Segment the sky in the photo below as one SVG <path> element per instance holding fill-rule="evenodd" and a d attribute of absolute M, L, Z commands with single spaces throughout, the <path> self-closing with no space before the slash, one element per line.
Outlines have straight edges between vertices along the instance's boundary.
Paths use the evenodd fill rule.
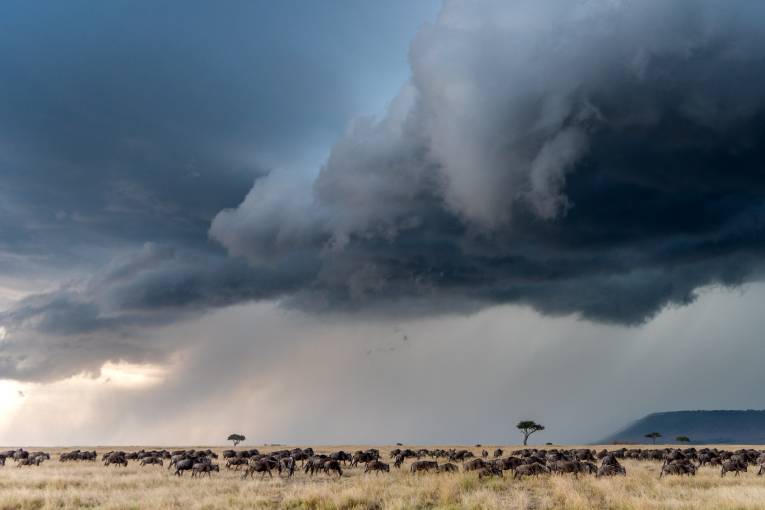
<path fill-rule="evenodd" d="M 765 345 L 760 340 L 765 209 L 765 5 L 755 1 L 574 0 L 569 2 L 520 0 L 372 1 L 90 2 L 4 2 L 0 7 L 0 315 L 0 445 L 221 444 L 232 431 L 246 435 L 250 444 L 517 443 L 516 421 L 533 418 L 547 427 L 533 440 L 572 443 L 597 441 L 647 413 L 677 409 L 764 408 L 756 380 Z"/>

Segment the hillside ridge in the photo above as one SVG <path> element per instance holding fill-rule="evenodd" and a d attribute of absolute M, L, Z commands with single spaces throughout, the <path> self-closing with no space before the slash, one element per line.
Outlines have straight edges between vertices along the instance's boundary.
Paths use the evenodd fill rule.
<path fill-rule="evenodd" d="M 619 431 L 603 439 L 601 443 L 646 443 L 645 433 L 658 432 L 663 436 L 657 439 L 656 444 L 675 443 L 676 436 L 688 436 L 692 443 L 749 444 L 765 444 L 765 410 L 748 409 L 744 410 L 719 410 L 686 410 L 654 412 L 632 422 Z"/>

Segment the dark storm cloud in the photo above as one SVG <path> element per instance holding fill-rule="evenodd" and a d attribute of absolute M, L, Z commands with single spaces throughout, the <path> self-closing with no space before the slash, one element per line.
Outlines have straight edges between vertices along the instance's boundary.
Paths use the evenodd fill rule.
<path fill-rule="evenodd" d="M 296 253 L 313 253 L 320 267 L 293 298 L 298 306 L 361 309 L 412 300 L 461 306 L 506 302 L 528 304 L 547 314 L 575 314 L 600 321 L 633 324 L 642 322 L 667 305 L 691 303 L 698 287 L 710 284 L 735 285 L 758 277 L 762 267 L 765 202 L 765 34 L 760 24 L 765 8 L 758 2 L 447 2 L 436 24 L 421 30 L 409 51 L 413 76 L 380 122 L 361 120 L 338 142 L 314 183 L 273 175 L 257 183 L 241 206 L 218 214 L 210 233 L 233 254 L 246 257 L 257 267 Z M 273 198 L 289 194 L 290 203 Z"/>
<path fill-rule="evenodd" d="M 178 346 L 164 346 L 151 340 L 145 328 L 162 326 L 183 319 L 197 317 L 204 311 L 244 301 L 278 297 L 282 293 L 295 291 L 305 278 L 306 264 L 285 265 L 266 271 L 252 268 L 242 261 L 232 261 L 218 255 L 177 250 L 171 247 L 147 244 L 141 250 L 116 258 L 100 272 L 48 293 L 32 295 L 19 301 L 12 309 L 0 313 L 0 322 L 4 325 L 7 338 L 0 341 L 0 372 L 3 376 L 18 379 L 55 379 L 85 369 L 97 372 L 103 360 L 120 359 L 136 362 L 159 361 Z"/>
<path fill-rule="evenodd" d="M 0 9 L 0 174 L 0 275 L 36 282 L 28 288 L 51 290 L 26 297 L 0 313 L 5 339 L 0 339 L 0 378 L 51 378 L 95 368 L 106 359 L 158 360 L 169 351 L 154 343 L 148 330 L 218 307 L 252 299 L 275 298 L 296 290 L 315 269 L 315 261 L 291 255 L 274 267 L 251 267 L 243 260 L 231 258 L 207 237 L 210 222 L 221 209 L 239 205 L 254 182 L 276 167 L 300 167 L 328 146 L 355 112 L 380 107 L 359 92 L 390 95 L 389 80 L 399 65 L 414 30 L 431 6 L 425 1 L 414 7 L 405 2 L 383 6 L 373 2 L 229 2 L 223 9 L 205 2 L 117 2 L 106 4 L 87 2 L 4 2 Z"/>
<path fill-rule="evenodd" d="M 20 122 L 5 157 L 31 162 L 31 153 L 70 171 L 26 174 L 16 165 L 14 196 L 36 189 L 47 215 L 77 223 L 81 237 L 110 235 L 109 256 L 118 242 L 170 237 L 172 246 L 114 262 L 114 267 L 53 292 L 29 297 L 2 315 L 8 331 L 0 375 L 34 378 L 49 370 L 62 374 L 114 356 L 135 360 L 162 356 L 163 348 L 145 340 L 143 329 L 239 301 L 270 298 L 313 311 L 344 310 L 421 314 L 474 309 L 499 302 L 525 304 L 547 314 L 573 314 L 599 321 L 638 325 L 668 305 L 690 303 L 699 287 L 711 284 L 736 285 L 759 277 L 763 249 L 765 125 L 765 34 L 761 27 L 765 7 L 756 2 L 664 1 L 618 2 L 446 2 L 435 24 L 422 28 L 410 47 L 411 77 L 380 119 L 359 118 L 335 144 L 318 176 L 278 169 L 258 179 L 239 205 L 242 174 L 251 180 L 258 170 L 247 169 L 242 131 L 271 148 L 313 126 L 312 119 L 343 108 L 342 91 L 313 59 L 293 59 L 275 32 L 245 52 L 231 39 L 223 46 L 201 29 L 222 21 L 215 16 L 184 18 L 181 31 L 162 32 L 171 20 L 148 21 L 130 42 L 99 32 L 53 42 L 55 60 L 82 65 L 76 74 L 51 64 L 60 87 L 44 87 L 29 116 L 21 115 L 24 92 L 33 88 L 36 66 L 27 64 L 52 46 L 41 28 L 24 53 L 8 55 L 17 80 L 1 82 L 12 100 L 2 107 Z M 31 229 L 11 220 L 7 229 L 15 247 L 31 242 Z M 78 212 L 67 187 L 81 187 L 96 198 Z M 228 259 L 197 234 L 214 214 L 208 235 L 228 251 Z M 214 33 L 237 34 L 238 16 Z M 309 41 L 314 32 L 296 31 L 289 40 Z M 223 169 L 199 180 L 213 162 Z M 25 146 L 24 131 L 42 135 Z M 72 107 L 48 120 L 51 108 Z M 29 208 L 29 198 L 5 207 Z M 262 92 L 250 73 L 266 79 Z M 126 3 L 128 18 L 142 8 Z M 25 213 L 23 219 L 39 221 L 39 213 Z M 297 102 L 271 100 L 283 93 Z M 283 88 L 283 79 L 305 71 Z M 83 42 L 104 39 L 106 48 Z M 55 202 L 60 191 L 69 209 Z M 55 55 L 64 48 L 77 58 Z M 45 242 L 66 231 L 57 229 Z"/>
<path fill-rule="evenodd" d="M 223 208 L 238 205 L 256 178 L 277 164 L 338 132 L 360 105 L 355 86 L 347 77 L 349 67 L 362 69 L 391 63 L 380 36 L 407 24 L 395 21 L 403 6 L 388 10 L 361 4 L 282 2 L 231 2 L 222 10 L 203 2 L 117 2 L 98 5 L 88 2 L 5 2 L 0 8 L 0 98 L 0 250 L 49 256 L 48 263 L 64 267 L 108 260 L 114 250 L 149 241 L 205 245 L 210 219 Z M 358 38 L 362 30 L 356 24 L 376 17 L 380 23 L 357 47 L 358 53 L 345 51 L 344 38 Z"/>

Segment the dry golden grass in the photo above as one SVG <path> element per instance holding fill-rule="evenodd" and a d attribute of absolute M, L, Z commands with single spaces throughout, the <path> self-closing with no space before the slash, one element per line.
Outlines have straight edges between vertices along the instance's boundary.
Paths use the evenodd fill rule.
<path fill-rule="evenodd" d="M 550 476 L 514 481 L 510 478 L 479 480 L 475 473 L 413 475 L 406 469 L 380 475 L 364 475 L 360 469 L 347 469 L 342 478 L 319 476 L 309 478 L 301 472 L 291 480 L 273 479 L 240 481 L 240 473 L 223 469 L 210 479 L 191 479 L 187 473 L 180 479 L 166 469 L 155 466 L 141 467 L 132 460 L 128 468 L 105 467 L 100 463 L 58 463 L 57 456 L 61 449 L 45 449 L 56 455 L 40 467 L 16 468 L 12 461 L 0 470 L 0 510 L 99 508 L 119 509 L 170 508 L 192 509 L 267 508 L 310 509 L 395 509 L 428 508 L 510 509 L 515 508 L 548 509 L 765 509 L 765 477 L 757 477 L 751 470 L 739 477 L 729 476 L 721 479 L 717 468 L 703 467 L 696 477 L 658 479 L 660 462 L 624 461 L 628 476 L 600 480 L 593 477 Z M 317 452 L 343 449 L 352 451 L 367 447 L 340 446 L 329 448 L 315 448 Z M 380 447 L 386 458 L 390 447 Z"/>

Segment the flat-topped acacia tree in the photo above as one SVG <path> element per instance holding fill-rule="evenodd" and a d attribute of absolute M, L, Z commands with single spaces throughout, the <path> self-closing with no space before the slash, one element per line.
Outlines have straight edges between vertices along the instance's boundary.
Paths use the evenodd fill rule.
<path fill-rule="evenodd" d="M 235 447 L 241 442 L 245 440 L 246 439 L 244 435 L 238 434 L 232 434 L 228 436 L 227 440 L 232 441 Z"/>
<path fill-rule="evenodd" d="M 652 433 L 645 434 L 644 438 L 645 437 L 651 439 L 652 439 L 654 445 L 656 443 L 656 439 L 662 437 L 662 434 L 658 432 L 650 432 Z"/>
<path fill-rule="evenodd" d="M 527 445 L 527 443 L 529 436 L 536 432 L 544 430 L 545 428 L 543 425 L 539 424 L 532 420 L 521 420 L 516 426 L 523 434 L 523 446 Z"/>

